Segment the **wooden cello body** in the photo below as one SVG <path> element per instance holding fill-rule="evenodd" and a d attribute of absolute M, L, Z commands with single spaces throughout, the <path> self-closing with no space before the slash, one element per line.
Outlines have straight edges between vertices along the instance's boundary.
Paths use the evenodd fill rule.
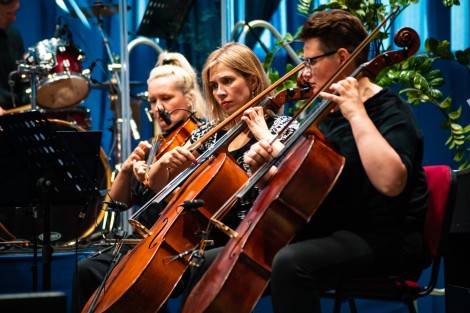
<path fill-rule="evenodd" d="M 200 230 L 206 227 L 211 216 L 248 178 L 246 174 L 231 157 L 224 153 L 220 154 L 199 167 L 181 187 L 177 194 L 166 207 L 158 220 L 150 230 L 150 234 L 146 237 L 118 263 L 105 283 L 103 290 L 98 296 L 91 312 L 156 312 L 162 307 L 174 289 L 189 265 L 189 259 L 192 251 L 197 246 L 201 239 L 196 235 Z M 185 210 L 180 204 L 185 201 L 196 199 L 205 199 L 205 205 L 195 210 Z M 92 295 L 82 312 L 89 312 L 93 297 Z"/>
<path fill-rule="evenodd" d="M 333 186 L 339 176 L 344 165 L 344 158 L 335 152 L 317 136 L 312 133 L 302 139 L 281 164 L 276 175 L 263 190 L 242 222 L 237 229 L 238 236 L 230 240 L 195 287 L 185 302 L 183 312 L 228 312 L 239 313 L 252 311 L 267 285 L 269 281 L 272 261 L 277 251 L 289 243 L 293 237 L 311 218 Z"/>
<path fill-rule="evenodd" d="M 162 155 L 178 146 L 183 146 L 191 135 L 192 131 L 198 126 L 197 121 L 196 122 L 192 116 L 180 125 L 167 136 L 163 140 L 160 144 L 156 153 L 151 163 L 152 163 L 159 159 Z"/>
<path fill-rule="evenodd" d="M 207 154 L 211 155 L 208 159 L 202 158 L 200 166 L 186 178 L 180 188 L 160 216 L 145 238 L 118 263 L 105 283 L 103 290 L 100 294 L 91 297 L 82 312 L 125 312 L 132 309 L 142 312 L 154 312 L 162 307 L 173 291 L 189 265 L 192 250 L 196 248 L 201 241 L 197 234 L 208 227 L 210 219 L 219 208 L 248 181 L 248 175 L 226 152 L 226 144 L 238 134 L 244 130 L 246 126 L 240 123 L 221 138 Z M 184 211 L 180 204 L 187 200 L 201 199 L 205 202 L 204 206 L 190 212 Z M 277 96 L 282 99 L 288 99 L 304 96 L 298 91 L 293 93 L 282 92 Z M 278 99 L 271 99 L 275 103 Z M 93 302 L 96 297 L 96 303 Z"/>

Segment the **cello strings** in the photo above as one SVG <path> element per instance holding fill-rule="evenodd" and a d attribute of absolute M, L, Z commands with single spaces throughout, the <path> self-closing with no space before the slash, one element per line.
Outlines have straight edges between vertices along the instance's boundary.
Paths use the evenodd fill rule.
<path fill-rule="evenodd" d="M 398 12 L 398 6 L 392 10 L 392 11 L 356 48 L 342 66 L 337 69 L 337 70 L 321 87 L 310 99 L 306 101 L 302 107 L 296 112 L 292 118 L 275 137 L 271 140 L 270 144 L 272 144 L 286 131 L 293 121 L 298 119 L 298 118 L 307 108 L 311 106 L 313 102 L 317 99 L 319 94 L 327 89 L 342 73 L 356 58 L 362 51 L 375 37 L 378 33 L 381 28 Z M 325 111 L 324 113 L 325 115 L 329 112 Z M 319 120 L 315 123 L 318 124 Z M 355 72 L 356 75 L 359 74 Z"/>

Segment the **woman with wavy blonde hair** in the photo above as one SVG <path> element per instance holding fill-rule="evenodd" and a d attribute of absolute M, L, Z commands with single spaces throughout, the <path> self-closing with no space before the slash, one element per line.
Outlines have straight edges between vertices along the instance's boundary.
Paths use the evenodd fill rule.
<path fill-rule="evenodd" d="M 248 81 L 249 89 L 251 92 L 251 97 L 246 102 L 265 90 L 271 85 L 269 79 L 257 57 L 249 47 L 239 43 L 227 43 L 227 44 L 211 53 L 208 57 L 201 74 L 202 78 L 203 88 L 206 101 L 207 109 L 206 115 L 208 120 L 214 122 L 219 122 L 225 120 L 230 114 L 221 106 L 219 101 L 214 94 L 211 82 L 211 71 L 221 66 L 231 69 L 239 74 L 243 78 Z M 237 123 L 235 122 L 228 124 L 229 127 Z M 240 107 L 247 103 L 238 103 Z M 272 91 L 267 96 L 273 95 Z"/>

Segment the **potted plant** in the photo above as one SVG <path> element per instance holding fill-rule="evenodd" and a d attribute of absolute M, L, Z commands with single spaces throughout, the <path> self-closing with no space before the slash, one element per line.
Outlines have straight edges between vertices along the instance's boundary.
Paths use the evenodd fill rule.
<path fill-rule="evenodd" d="M 470 125 L 460 125 L 462 106 L 453 102 L 450 96 L 444 96 L 440 88 L 446 83 L 441 70 L 435 66 L 436 61 L 455 62 L 461 66 L 465 66 L 470 71 L 470 47 L 464 50 L 453 53 L 450 49 L 450 44 L 447 40 L 442 41 L 432 38 L 426 38 L 424 53 L 412 56 L 400 63 L 384 69 L 376 78 L 376 83 L 384 87 L 393 88 L 398 93 L 407 99 L 410 104 L 416 106 L 425 103 L 433 105 L 442 113 L 443 119 L 441 127 L 449 132 L 449 137 L 445 144 L 454 154 L 454 160 L 458 165 L 458 169 L 470 168 Z M 363 21 L 366 28 L 370 31 L 374 29 L 386 15 L 388 7 L 378 1 L 358 0 L 331 0 L 331 3 L 313 7 L 313 0 L 299 0 L 298 13 L 308 16 L 314 12 L 330 9 L 342 9 L 348 11 Z M 299 31 L 293 35 L 289 33 L 276 42 L 276 46 L 268 53 L 264 61 L 264 65 L 272 82 L 279 80 L 279 72 L 272 68 L 272 63 L 277 53 L 283 46 L 297 41 Z M 384 44 L 389 35 L 389 29 L 392 22 L 380 31 L 372 43 L 371 52 L 373 57 L 387 50 Z M 390 8 L 398 8 L 397 16 L 411 5 L 418 3 L 421 0 L 390 0 Z M 279 91 L 297 85 L 294 77 L 278 87 Z M 460 4 L 458 0 L 442 0 L 447 9 Z M 286 71 L 290 71 L 293 67 L 292 63 L 286 65 Z M 303 104 L 298 102 L 292 109 L 294 111 Z M 297 54 L 302 55 L 300 49 Z"/>

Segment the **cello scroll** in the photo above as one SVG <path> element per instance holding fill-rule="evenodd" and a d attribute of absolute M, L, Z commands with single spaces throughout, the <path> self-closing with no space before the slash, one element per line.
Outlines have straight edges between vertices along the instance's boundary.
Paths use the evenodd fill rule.
<path fill-rule="evenodd" d="M 387 67 L 405 60 L 410 56 L 416 53 L 419 49 L 420 44 L 420 40 L 419 36 L 415 30 L 409 27 L 403 27 L 395 34 L 394 39 L 395 44 L 400 47 L 405 48 L 401 50 L 396 50 L 388 52 L 383 53 L 376 57 L 366 64 L 364 66 L 363 70 L 363 74 L 374 80 L 377 76 L 383 69 Z"/>

